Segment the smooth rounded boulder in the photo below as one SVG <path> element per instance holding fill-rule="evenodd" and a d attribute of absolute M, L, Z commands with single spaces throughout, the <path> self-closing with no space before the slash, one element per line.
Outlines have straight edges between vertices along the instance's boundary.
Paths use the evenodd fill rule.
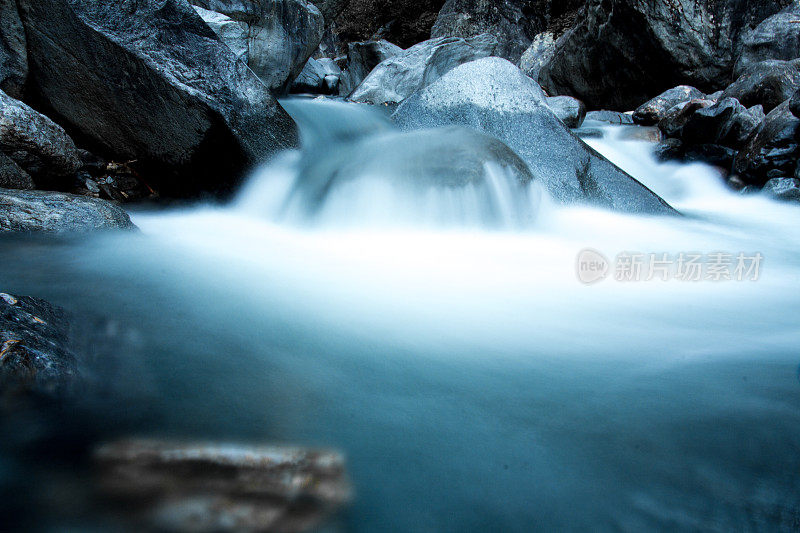
<path fill-rule="evenodd" d="M 19 0 L 18 4 L 28 40 L 31 97 L 41 103 L 85 147 L 117 161 L 135 161 L 136 169 L 165 195 L 182 196 L 227 189 L 242 175 L 245 169 L 281 149 L 297 145 L 296 126 L 253 72 L 237 58 L 184 0 L 123 0 L 111 3 L 88 0 Z"/>
<path fill-rule="evenodd" d="M 563 203 L 587 203 L 625 212 L 652 214 L 671 214 L 675 212 L 666 202 L 584 143 L 561 122 L 546 105 L 544 92 L 536 83 L 508 61 L 498 58 L 485 58 L 457 67 L 429 86 L 417 92 L 400 105 L 392 118 L 403 129 L 410 130 L 449 125 L 461 125 L 493 136 L 504 142 L 526 162 L 535 178 L 542 183 L 555 199 Z"/>

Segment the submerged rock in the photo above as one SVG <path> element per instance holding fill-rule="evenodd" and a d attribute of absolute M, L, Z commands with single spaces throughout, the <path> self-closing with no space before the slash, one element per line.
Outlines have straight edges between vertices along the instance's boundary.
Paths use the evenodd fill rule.
<path fill-rule="evenodd" d="M 62 193 L 0 189 L 0 232 L 54 232 L 59 233 L 119 229 L 131 229 L 135 228 L 126 212 L 119 207 L 103 200 Z"/>
<path fill-rule="evenodd" d="M 344 457 L 333 451 L 296 448 L 204 443 L 183 443 L 155 440 L 126 440 L 99 446 L 94 455 L 98 471 L 98 485 L 104 496 L 120 504 L 120 514 L 149 529 L 185 532 L 209 531 L 224 532 L 242 531 L 299 533 L 317 528 L 338 509 L 350 500 L 352 491 L 346 473 Z"/>
<path fill-rule="evenodd" d="M 767 113 L 791 97 L 800 87 L 800 60 L 794 61 L 787 61 L 769 60 L 750 65 L 736 81 L 725 89 L 721 98 L 735 98 L 746 107 L 761 105 Z"/>
<path fill-rule="evenodd" d="M 70 394 L 79 377 L 76 357 L 68 348 L 69 323 L 63 310 L 41 299 L 0 293 L 0 382 L 3 397 L 31 392 L 59 398 Z"/>
<path fill-rule="evenodd" d="M 657 124 L 665 117 L 667 113 L 678 105 L 697 99 L 704 99 L 705 95 L 700 91 L 694 87 L 683 85 L 668 90 L 638 107 L 633 114 L 633 121 L 638 124 L 647 126 Z"/>
<path fill-rule="evenodd" d="M 625 212 L 660 214 L 674 213 L 673 209 L 651 191 L 611 163 L 580 140 L 547 108 L 543 91 L 536 83 L 508 61 L 498 58 L 486 58 L 463 65 L 453 70 L 431 85 L 419 91 L 400 105 L 392 117 L 401 128 L 410 130 L 448 125 L 461 125 L 489 134 L 503 141 L 526 161 L 535 178 L 542 183 L 556 200 L 566 203 L 589 203 Z"/>
<path fill-rule="evenodd" d="M 386 60 L 375 67 L 372 71 L 356 89 L 350 97 L 352 101 L 372 104 L 395 103 L 402 102 L 415 91 L 430 84 L 452 69 L 461 64 L 477 59 L 493 55 L 498 43 L 495 37 L 488 35 L 480 35 L 469 39 L 453 38 L 434 39 L 420 43 Z"/>
<path fill-rule="evenodd" d="M 270 94 L 266 86 L 217 37 L 188 3 L 177 0 L 121 0 L 117 2 L 96 2 L 92 0 L 19 0 L 20 13 L 26 30 L 31 71 L 28 83 L 34 98 L 53 111 L 64 126 L 118 161 L 137 161 L 137 169 L 150 176 L 165 194 L 184 195 L 225 188 L 238 178 L 247 167 L 281 149 L 296 145 L 295 125 Z"/>

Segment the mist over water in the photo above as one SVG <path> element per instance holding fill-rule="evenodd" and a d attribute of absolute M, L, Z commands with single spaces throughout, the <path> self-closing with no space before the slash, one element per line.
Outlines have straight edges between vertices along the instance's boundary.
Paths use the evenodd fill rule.
<path fill-rule="evenodd" d="M 334 446 L 346 452 L 357 496 L 337 526 L 343 531 L 502 531 L 669 528 L 720 530 L 794 528 L 800 524 L 797 508 L 800 460 L 800 324 L 800 208 L 726 190 L 717 170 L 701 164 L 657 163 L 650 143 L 628 139 L 627 128 L 596 125 L 604 136 L 587 142 L 669 202 L 684 217 L 638 217 L 585 207 L 556 205 L 507 155 L 491 149 L 498 163 L 478 166 L 451 150 L 464 144 L 462 134 L 402 134 L 365 108 L 357 113 L 318 103 L 289 109 L 304 127 L 304 151 L 284 154 L 255 172 L 231 205 L 132 214 L 141 234 L 112 234 L 77 240 L 5 239 L 0 291 L 44 297 L 76 313 L 110 317 L 110 352 L 123 359 L 123 375 L 97 424 L 115 417 L 119 426 L 148 433 Z M 615 281 L 614 276 L 587 287 L 576 276 L 576 256 L 588 247 L 613 260 L 619 253 L 761 253 L 764 259 L 758 281 Z M 444 189 L 433 182 L 455 162 L 466 161 L 470 178 Z M 107 360 L 90 361 L 101 380 L 111 375 Z M 401 164 L 415 160 L 414 172 Z"/>

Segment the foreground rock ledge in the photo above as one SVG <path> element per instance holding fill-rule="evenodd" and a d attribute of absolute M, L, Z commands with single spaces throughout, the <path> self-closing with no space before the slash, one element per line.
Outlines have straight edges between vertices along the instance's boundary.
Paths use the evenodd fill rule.
<path fill-rule="evenodd" d="M 123 505 L 130 518 L 142 527 L 171 531 L 238 531 L 301 532 L 316 527 L 351 498 L 351 489 L 345 473 L 344 459 L 340 454 L 331 451 L 284 447 L 261 447 L 226 444 L 188 443 L 138 439 L 120 441 L 103 445 L 96 450 L 94 456 L 98 471 L 98 484 L 104 496 Z"/>

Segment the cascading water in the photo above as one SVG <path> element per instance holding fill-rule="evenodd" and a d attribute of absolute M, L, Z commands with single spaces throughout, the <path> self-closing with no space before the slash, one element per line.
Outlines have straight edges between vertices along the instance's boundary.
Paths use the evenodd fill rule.
<path fill-rule="evenodd" d="M 111 391 L 90 409 L 97 432 L 130 431 L 338 446 L 347 454 L 358 497 L 338 524 L 342 531 L 475 531 L 697 529 L 710 530 L 794 528 L 798 523 L 797 496 L 800 486 L 800 384 L 798 380 L 800 249 L 800 208 L 726 191 L 715 169 L 699 164 L 656 163 L 649 143 L 628 139 L 629 128 L 596 126 L 604 136 L 589 143 L 683 212 L 685 217 L 638 217 L 585 207 L 558 207 L 528 179 L 516 160 L 488 138 L 469 137 L 481 158 L 450 152 L 470 135 L 460 131 L 401 134 L 370 113 L 316 103 L 289 110 L 308 113 L 304 152 L 285 154 L 257 171 L 232 205 L 134 214 L 140 235 L 104 235 L 85 240 L 6 239 L 0 273 L 3 290 L 47 298 L 79 314 L 110 317 L 114 349 L 96 354 L 92 366 Z M 614 271 L 597 284 L 583 285 L 576 274 L 577 255 L 588 247 L 611 259 L 619 254 L 760 253 L 764 259 L 757 281 L 616 281 Z"/>

